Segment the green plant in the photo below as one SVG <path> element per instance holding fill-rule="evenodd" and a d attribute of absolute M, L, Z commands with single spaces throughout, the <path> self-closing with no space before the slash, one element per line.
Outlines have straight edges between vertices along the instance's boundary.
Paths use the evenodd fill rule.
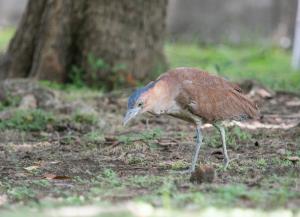
<path fill-rule="evenodd" d="M 65 203 L 63 204 L 70 205 L 80 205 L 84 203 L 86 199 L 83 195 L 73 195 L 65 197 L 63 202 Z"/>
<path fill-rule="evenodd" d="M 195 67 L 217 74 L 234 81 L 239 81 L 245 79 L 254 79 L 273 89 L 281 90 L 300 91 L 300 72 L 292 69 L 290 62 L 291 55 L 290 52 L 282 49 L 270 46 L 248 45 L 235 46 L 223 45 L 225 44 L 219 45 L 201 46 L 196 43 L 166 43 L 165 50 L 166 55 L 170 63 L 171 68 L 184 66 Z"/>
<path fill-rule="evenodd" d="M 41 180 L 34 180 L 33 179 L 32 184 L 36 185 L 40 187 L 46 187 L 50 185 L 49 181 L 44 179 L 39 179 Z"/>
<path fill-rule="evenodd" d="M 189 167 L 189 165 L 186 161 L 182 160 L 179 160 L 172 162 L 171 167 L 171 169 L 176 170 L 184 169 Z"/>
<path fill-rule="evenodd" d="M 111 169 L 104 169 L 104 170 L 101 175 L 97 176 L 96 180 L 99 181 L 100 181 L 101 184 L 105 186 L 119 187 L 123 184 L 122 183 L 117 174 Z"/>
<path fill-rule="evenodd" d="M 20 186 L 18 187 L 14 187 L 7 190 L 7 194 L 13 199 L 18 201 L 23 200 L 29 198 L 33 198 L 35 196 L 35 192 L 30 188 L 26 186 Z"/>
<path fill-rule="evenodd" d="M 95 57 L 94 54 L 90 53 L 89 53 L 87 58 L 89 66 L 90 66 L 92 70 L 92 74 L 91 74 L 93 79 L 96 79 L 97 77 L 97 71 L 100 70 L 109 70 L 110 68 L 109 64 L 106 63 L 103 59 Z"/>
<path fill-rule="evenodd" d="M 128 74 L 126 65 L 122 63 L 118 63 L 114 65 L 109 64 L 103 59 L 99 57 L 96 57 L 93 53 L 89 53 L 87 57 L 87 61 L 89 69 L 89 75 L 93 81 L 97 82 L 97 86 L 94 83 L 91 87 L 100 87 L 99 86 L 103 89 L 115 89 L 119 87 L 119 86 L 123 86 L 126 81 L 126 75 Z M 72 87 L 79 89 L 88 87 L 85 82 L 84 79 L 86 73 L 84 69 L 78 66 L 73 65 L 69 74 L 69 79 Z M 107 74 L 105 83 L 99 77 L 100 74 Z"/>
<path fill-rule="evenodd" d="M 73 85 L 77 88 L 82 88 L 86 86 L 86 84 L 84 82 L 84 77 L 83 79 L 84 74 L 84 70 L 83 69 L 78 67 L 74 65 L 73 65 L 69 74 L 68 74 L 70 81 L 72 84 Z"/>
<path fill-rule="evenodd" d="M 257 167 L 261 169 L 266 169 L 267 165 L 267 163 L 266 159 L 260 158 L 262 159 L 258 159 L 256 162 Z"/>
<path fill-rule="evenodd" d="M 206 200 L 205 195 L 201 192 L 187 192 L 181 193 L 182 192 L 174 194 L 172 203 L 173 207 L 183 207 L 187 204 L 194 204 L 198 206 L 204 205 L 207 203 Z"/>
<path fill-rule="evenodd" d="M 96 115 L 92 114 L 84 113 L 82 113 L 78 111 L 74 113 L 72 117 L 74 121 L 80 123 L 85 124 L 89 124 L 93 125 L 97 123 L 97 119 L 98 120 Z"/>
<path fill-rule="evenodd" d="M 157 193 L 162 196 L 161 197 L 163 203 L 163 207 L 168 208 L 172 207 L 171 206 L 171 204 L 172 194 L 174 194 L 176 192 L 177 188 L 173 181 L 174 180 L 168 180 L 170 181 L 164 180 L 163 184 L 162 185 L 158 190 Z"/>
<path fill-rule="evenodd" d="M 5 29 L 0 29 L 0 51 L 1 51 L 6 47 L 9 42 L 9 41 L 13 35 L 15 31 L 15 29 L 13 28 L 3 28 Z"/>
<path fill-rule="evenodd" d="M 103 59 L 95 56 L 91 53 L 88 56 L 88 64 L 92 71 L 91 72 L 92 79 L 95 80 L 99 79 L 98 77 L 99 71 L 103 71 L 107 74 L 106 78 L 106 82 L 108 82 L 108 84 L 106 83 L 101 84 L 106 88 L 110 88 L 115 89 L 119 87 L 124 85 L 127 81 L 126 82 L 126 77 L 128 74 L 128 72 L 126 64 L 121 63 L 117 63 L 113 65 L 108 63 Z M 110 87 L 106 86 L 108 85 L 113 85 Z"/>
<path fill-rule="evenodd" d="M 228 204 L 233 203 L 241 197 L 242 197 L 248 194 L 248 192 L 245 186 L 243 185 L 226 185 L 228 186 L 223 186 L 216 189 L 216 195 L 215 195 L 218 199 L 218 203 L 220 203 L 220 205 L 224 204 Z"/>
<path fill-rule="evenodd" d="M 139 140 L 144 141 L 148 142 L 147 141 L 156 139 L 160 138 L 162 134 L 162 130 L 160 128 L 156 128 L 152 130 L 149 130 L 139 133 L 136 134 L 122 135 L 118 137 L 118 140 L 123 143 L 128 144 L 132 143 L 133 142 Z"/>
<path fill-rule="evenodd" d="M 228 132 L 228 130 L 226 130 L 227 140 L 227 144 L 231 146 L 232 147 L 237 148 L 240 142 L 243 142 L 248 141 L 252 139 L 252 135 L 246 131 L 241 129 L 240 127 L 236 126 L 233 129 Z"/>
<path fill-rule="evenodd" d="M 130 176 L 126 181 L 126 185 L 128 186 L 132 186 L 146 188 L 155 188 L 160 185 L 163 181 L 163 177 L 159 176 L 151 175 L 133 175 L 135 176 Z"/>
<path fill-rule="evenodd" d="M 84 137 L 83 137 L 86 142 L 95 143 L 96 143 L 100 142 L 104 140 L 103 134 L 100 132 L 94 131 L 92 131 L 84 135 Z"/>
<path fill-rule="evenodd" d="M 129 157 L 128 158 L 128 164 L 132 165 L 139 164 L 145 164 L 145 159 L 141 157 L 137 156 L 131 156 Z"/>
<path fill-rule="evenodd" d="M 22 99 L 18 96 L 7 96 L 5 99 L 0 102 L 0 111 L 1 111 L 9 107 L 17 107 L 19 104 L 21 100 Z"/>
<path fill-rule="evenodd" d="M 26 131 L 32 131 L 45 130 L 47 126 L 47 124 L 51 123 L 54 119 L 53 115 L 52 114 L 39 109 L 35 109 L 37 110 L 18 110 L 9 118 L 4 120 L 0 120 L 0 129 L 16 129 Z"/>

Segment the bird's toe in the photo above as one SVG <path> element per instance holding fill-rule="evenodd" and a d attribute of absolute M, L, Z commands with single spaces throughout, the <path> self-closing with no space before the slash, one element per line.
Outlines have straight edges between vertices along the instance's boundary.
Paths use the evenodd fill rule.
<path fill-rule="evenodd" d="M 226 170 L 229 164 L 229 160 L 228 159 L 224 159 L 224 163 L 223 161 L 224 165 L 224 169 Z"/>

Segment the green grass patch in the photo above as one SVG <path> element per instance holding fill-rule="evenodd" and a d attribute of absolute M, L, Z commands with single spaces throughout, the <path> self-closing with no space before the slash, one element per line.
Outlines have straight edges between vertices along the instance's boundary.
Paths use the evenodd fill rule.
<path fill-rule="evenodd" d="M 21 97 L 15 96 L 11 96 L 7 97 L 7 98 L 0 101 L 0 111 L 2 111 L 10 107 L 17 107 L 18 104 L 19 106 L 21 99 Z"/>
<path fill-rule="evenodd" d="M 300 72 L 296 71 L 291 68 L 291 51 L 270 46 L 248 45 L 235 46 L 223 45 L 215 45 L 205 46 L 194 43 L 166 43 L 165 48 L 165 52 L 171 68 L 187 66 L 200 68 L 222 76 L 234 81 L 239 81 L 245 79 L 254 79 L 271 88 L 277 90 L 300 91 Z M 49 86 L 61 89 L 68 89 L 87 88 L 82 82 L 82 71 L 78 68 L 73 68 L 71 72 L 71 85 L 64 86 L 53 84 L 50 85 L 49 82 L 45 82 Z M 5 49 L 16 30 L 13 28 L 6 28 L 0 31 L 0 51 Z M 107 68 L 106 64 L 100 59 L 90 56 L 89 57 L 89 63 L 94 70 Z M 123 69 L 124 65 L 114 68 L 115 73 L 112 80 L 118 84 L 124 81 L 118 81 L 122 78 L 116 74 L 120 68 Z"/>
<path fill-rule="evenodd" d="M 213 46 L 200 46 L 195 43 L 191 44 L 171 43 L 167 43 L 165 47 L 165 51 L 169 61 L 171 68 L 178 67 L 196 67 L 217 74 L 234 81 L 239 81 L 245 79 L 254 79 L 271 88 L 277 90 L 300 91 L 300 72 L 296 71 L 291 68 L 291 55 L 290 51 L 285 50 L 273 47 L 251 46 L 229 46 L 225 45 Z"/>
<path fill-rule="evenodd" d="M 81 112 L 77 111 L 79 112 L 75 112 L 72 117 L 75 122 L 83 124 L 93 125 L 97 123 L 98 119 L 96 115 L 94 114 L 90 114 Z"/>
<path fill-rule="evenodd" d="M 0 51 L 5 49 L 5 48 L 8 44 L 10 40 L 14 34 L 15 33 L 15 29 L 13 28 L 5 28 L 1 30 L 0 31 Z"/>
<path fill-rule="evenodd" d="M 91 143 L 99 143 L 103 141 L 104 141 L 104 136 L 102 132 L 98 131 L 92 131 L 88 133 L 83 136 L 84 141 Z"/>
<path fill-rule="evenodd" d="M 147 141 L 157 139 L 161 137 L 163 132 L 162 130 L 163 129 L 157 128 L 149 130 L 139 133 L 134 133 L 126 135 L 122 135 L 118 137 L 119 142 L 125 143 L 126 144 L 130 144 L 135 141 L 141 140 L 142 141 Z"/>
<path fill-rule="evenodd" d="M 233 126 L 235 127 L 229 129 L 225 128 L 226 134 L 226 142 L 227 146 L 231 148 L 236 149 L 242 144 L 246 143 L 250 143 L 252 139 L 252 135 L 247 131 L 237 126 Z M 221 136 L 218 130 L 215 130 L 213 134 L 209 137 L 204 137 L 204 141 L 211 147 L 218 148 L 222 147 L 222 141 Z"/>
<path fill-rule="evenodd" d="M 34 131 L 45 130 L 47 126 L 48 123 L 53 122 L 54 118 L 52 114 L 39 109 L 35 109 L 37 110 L 16 110 L 13 115 L 7 119 L 1 120 L 0 121 L 0 130 L 9 129 L 15 129 L 25 131 Z"/>

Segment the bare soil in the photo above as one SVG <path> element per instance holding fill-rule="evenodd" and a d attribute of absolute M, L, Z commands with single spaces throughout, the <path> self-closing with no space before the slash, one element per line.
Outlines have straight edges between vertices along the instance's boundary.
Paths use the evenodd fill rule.
<path fill-rule="evenodd" d="M 229 156 L 232 160 L 228 169 L 224 170 L 222 164 L 223 158 L 220 137 L 215 129 L 209 125 L 203 126 L 204 143 L 200 153 L 200 164 L 214 168 L 216 174 L 212 183 L 199 184 L 190 182 L 190 176 L 177 172 L 188 168 L 194 148 L 194 126 L 170 117 L 150 117 L 146 116 L 134 121 L 126 129 L 122 125 L 122 117 L 126 108 L 126 94 L 115 94 L 87 96 L 84 92 L 77 97 L 64 100 L 70 103 L 80 100 L 97 111 L 97 120 L 94 124 L 84 120 L 75 121 L 71 113 L 63 109 L 53 111 L 56 121 L 48 124 L 44 131 L 21 131 L 7 128 L 0 133 L 0 206 L 4 207 L 14 204 L 42 203 L 44 200 L 59 203 L 83 204 L 99 200 L 113 203 L 131 200 L 142 200 L 157 206 L 164 206 L 169 202 L 172 206 L 183 207 L 194 205 L 201 207 L 206 205 L 253 207 L 272 209 L 281 207 L 295 209 L 300 208 L 300 97 L 296 94 L 280 92 L 269 98 L 253 97 L 260 106 L 262 116 L 261 120 L 238 123 L 228 123 L 227 136 Z M 201 194 L 205 199 L 201 203 Z M 171 202 L 165 201 L 168 197 Z M 69 93 L 63 93 L 66 97 Z"/>

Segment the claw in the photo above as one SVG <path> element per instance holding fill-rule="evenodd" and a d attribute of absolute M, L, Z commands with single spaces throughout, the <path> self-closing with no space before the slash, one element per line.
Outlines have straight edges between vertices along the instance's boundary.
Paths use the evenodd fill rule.
<path fill-rule="evenodd" d="M 225 158 L 224 161 L 224 170 L 226 170 L 229 164 L 229 160 Z"/>

